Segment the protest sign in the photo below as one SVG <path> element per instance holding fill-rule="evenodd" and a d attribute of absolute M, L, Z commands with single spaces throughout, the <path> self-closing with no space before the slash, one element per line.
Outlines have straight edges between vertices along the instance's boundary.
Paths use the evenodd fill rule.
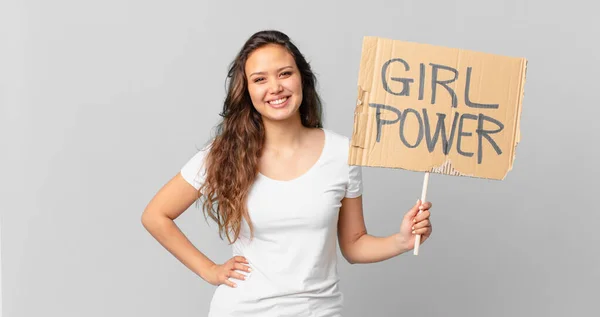
<path fill-rule="evenodd" d="M 502 180 L 512 168 L 516 147 L 520 139 L 520 118 L 527 62 L 525 58 L 511 57 L 460 49 L 374 37 L 364 37 L 358 81 L 358 95 L 348 164 L 374 167 L 395 168 L 426 172 L 422 195 L 424 201 L 430 173 Z"/>

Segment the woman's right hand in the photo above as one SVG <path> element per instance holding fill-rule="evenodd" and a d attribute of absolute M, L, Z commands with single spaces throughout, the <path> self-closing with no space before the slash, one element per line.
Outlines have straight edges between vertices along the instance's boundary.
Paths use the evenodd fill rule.
<path fill-rule="evenodd" d="M 229 280 L 229 278 L 234 278 L 240 280 L 245 280 L 246 276 L 236 271 L 251 272 L 251 267 L 250 269 L 249 263 L 245 257 L 241 256 L 235 256 L 220 266 L 216 264 L 211 267 L 207 275 L 207 282 L 213 285 L 217 286 L 223 284 L 227 285 L 231 287 L 237 287 L 236 283 Z"/>

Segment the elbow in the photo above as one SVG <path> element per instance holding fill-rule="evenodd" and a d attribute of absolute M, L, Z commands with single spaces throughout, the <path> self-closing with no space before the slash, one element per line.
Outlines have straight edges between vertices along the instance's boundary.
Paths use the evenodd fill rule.
<path fill-rule="evenodd" d="M 147 231 L 152 232 L 158 228 L 160 224 L 159 218 L 156 214 L 151 212 L 147 209 L 142 213 L 140 221 L 142 225 Z"/>
<path fill-rule="evenodd" d="M 349 264 L 353 265 L 359 263 L 357 260 L 350 251 L 348 247 L 343 247 L 345 248 L 341 248 L 341 253 L 344 258 Z"/>
<path fill-rule="evenodd" d="M 363 263 L 354 258 L 350 257 L 346 257 L 347 262 L 352 265 L 358 264 Z"/>
<path fill-rule="evenodd" d="M 152 225 L 152 217 L 146 210 L 142 213 L 140 221 L 141 221 L 142 226 L 147 230 L 150 231 L 150 229 Z"/>
<path fill-rule="evenodd" d="M 364 263 L 361 260 L 361 251 L 363 247 L 364 243 L 361 243 L 361 238 L 367 235 L 366 231 L 361 231 L 353 236 L 351 239 L 347 239 L 340 242 L 340 248 L 342 255 L 346 260 L 350 264 L 355 264 Z"/>
<path fill-rule="evenodd" d="M 361 262 L 358 261 L 350 257 L 345 257 L 345 258 L 350 265 L 360 264 Z"/>

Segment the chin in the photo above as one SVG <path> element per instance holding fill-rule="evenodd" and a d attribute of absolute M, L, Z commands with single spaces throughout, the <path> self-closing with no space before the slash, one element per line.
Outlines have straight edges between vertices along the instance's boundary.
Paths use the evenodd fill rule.
<path fill-rule="evenodd" d="M 282 122 L 296 120 L 296 119 L 300 120 L 300 117 L 298 111 L 291 113 L 271 113 L 267 112 L 267 113 L 263 115 L 263 118 L 270 121 L 277 122 Z"/>

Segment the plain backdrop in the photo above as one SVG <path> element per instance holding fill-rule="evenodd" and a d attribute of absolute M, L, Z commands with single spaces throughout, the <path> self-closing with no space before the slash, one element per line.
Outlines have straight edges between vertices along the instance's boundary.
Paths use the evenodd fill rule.
<path fill-rule="evenodd" d="M 362 36 L 371 35 L 527 58 L 529 62 L 522 118 L 522 141 L 518 146 L 514 168 L 502 182 L 431 174 L 428 197 L 432 204 L 433 237 L 420 247 L 420 256 L 406 254 L 378 264 L 352 265 L 340 260 L 341 287 L 345 295 L 345 316 L 598 316 L 598 287 L 600 280 L 599 215 L 597 206 L 599 169 L 598 138 L 598 91 L 600 22 L 589 1 L 478 1 L 253 1 L 129 0 L 49 1 L 3 0 L 0 9 L 0 106 L 0 176 L 2 317 L 205 316 L 214 288 L 182 266 L 143 229 L 139 217 L 150 199 L 212 135 L 225 94 L 226 68 L 248 36 L 259 30 L 273 28 L 286 32 L 306 55 L 318 76 L 320 92 L 325 103 L 325 127 L 346 136 L 351 136 Z M 412 171 L 364 168 L 364 206 L 368 231 L 375 235 L 387 235 L 397 231 L 403 214 L 420 197 L 423 175 Z M 218 237 L 215 225 L 205 221 L 200 209 L 192 207 L 176 221 L 195 245 L 218 263 L 232 255 L 228 245 Z"/>

